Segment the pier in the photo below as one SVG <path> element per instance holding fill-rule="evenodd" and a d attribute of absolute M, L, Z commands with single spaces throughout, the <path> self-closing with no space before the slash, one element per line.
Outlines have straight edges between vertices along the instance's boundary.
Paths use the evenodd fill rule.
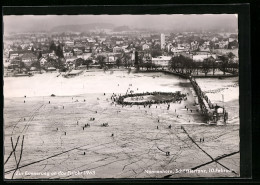
<path fill-rule="evenodd" d="M 178 76 L 182 78 L 189 79 L 190 82 L 197 96 L 198 103 L 200 107 L 200 110 L 203 116 L 206 123 L 216 123 L 219 121 L 223 120 L 224 124 L 228 118 L 228 113 L 223 106 L 213 105 L 207 95 L 203 92 L 198 84 L 195 79 L 196 75 L 195 77 L 189 74 L 178 73 L 176 72 L 165 70 L 150 70 L 146 72 L 161 72 L 166 74 L 170 74 Z"/>

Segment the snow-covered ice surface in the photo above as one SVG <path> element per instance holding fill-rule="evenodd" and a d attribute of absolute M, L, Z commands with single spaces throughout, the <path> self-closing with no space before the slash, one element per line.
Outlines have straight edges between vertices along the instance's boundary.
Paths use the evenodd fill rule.
<path fill-rule="evenodd" d="M 181 89 L 176 84 L 180 83 L 178 78 L 157 73 L 153 74 L 145 74 L 145 75 L 134 73 L 129 74 L 125 71 L 118 71 L 111 74 L 109 72 L 103 73 L 105 72 L 85 72 L 84 74 L 71 78 L 64 78 L 58 73 L 53 73 L 37 74 L 32 77 L 8 77 L 4 79 L 4 93 L 5 97 L 22 97 L 25 95 L 29 97 L 36 96 L 48 96 L 52 94 L 59 96 L 67 96 L 83 94 L 90 93 L 98 93 L 102 92 L 111 93 L 125 93 L 130 84 L 134 84 L 135 87 L 139 87 L 138 91 L 136 89 L 132 89 L 136 92 L 156 91 L 166 91 L 166 92 L 174 90 L 175 91 Z M 164 78 L 160 78 L 161 75 Z"/>
<path fill-rule="evenodd" d="M 189 177 L 238 177 L 240 172 L 240 153 L 221 158 L 218 162 L 211 162 L 214 158 L 239 151 L 239 124 L 228 124 L 224 126 L 208 126 L 203 123 L 197 107 L 193 105 L 194 101 L 191 91 L 191 84 L 186 80 L 170 75 L 165 75 L 161 73 L 128 73 L 124 71 L 119 71 L 112 74 L 100 72 L 86 72 L 79 76 L 67 79 L 61 76 L 57 77 L 58 73 L 36 75 L 32 77 L 4 78 L 4 162 L 5 179 L 33 179 L 114 178 L 162 178 L 170 174 L 170 178 Z M 189 93 L 188 100 L 180 103 L 171 103 L 169 111 L 166 104 L 154 105 L 150 108 L 141 106 L 125 107 L 113 104 L 110 98 L 112 93 L 123 94 L 129 89 L 135 92 L 160 91 L 169 92 L 182 91 L 182 93 Z M 172 173 L 179 169 L 197 168 L 199 170 L 204 170 L 208 173 Z M 18 136 L 20 136 L 15 152 L 16 160 L 12 151 L 11 136 L 15 146 Z M 210 169 L 231 169 L 235 172 L 210 172 Z M 21 147 L 23 151 L 18 171 L 14 174 L 21 151 Z M 225 103 L 237 101 L 237 97 L 228 99 L 225 94 Z M 222 83 L 223 79 L 218 87 L 224 87 L 234 82 Z M 162 173 L 148 173 L 148 171 L 165 171 Z M 102 127 L 101 123 L 108 123 L 109 127 Z M 83 129 L 86 123 L 91 126 Z M 22 138 L 24 134 L 24 143 L 22 148 Z M 165 156 L 167 151 L 171 152 L 169 156 Z M 201 138 L 205 138 L 204 142 L 200 142 Z M 216 86 L 205 90 L 215 89 Z M 50 97 L 53 93 L 56 97 Z M 181 127 L 185 128 L 186 134 Z M 215 96 L 217 102 L 219 97 Z M 188 112 L 185 107 L 189 108 Z"/>

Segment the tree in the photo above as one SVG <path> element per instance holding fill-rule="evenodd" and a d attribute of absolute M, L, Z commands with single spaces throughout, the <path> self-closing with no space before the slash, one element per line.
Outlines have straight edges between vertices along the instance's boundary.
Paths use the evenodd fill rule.
<path fill-rule="evenodd" d="M 213 72 L 213 75 L 215 75 L 215 71 L 217 67 L 216 59 L 215 61 L 214 59 L 211 63 L 212 68 Z"/>
<path fill-rule="evenodd" d="M 57 67 L 60 71 L 64 71 L 65 69 L 65 59 L 63 58 L 58 58 L 57 61 Z"/>
<path fill-rule="evenodd" d="M 88 66 L 87 67 L 87 69 L 89 69 L 89 65 L 94 62 L 90 59 L 88 59 L 84 61 L 83 64 L 84 65 Z"/>
<path fill-rule="evenodd" d="M 139 58 L 138 53 L 139 52 L 135 51 L 135 63 L 134 64 L 137 69 L 138 71 L 139 69 Z"/>
<path fill-rule="evenodd" d="M 208 59 L 204 59 L 203 63 L 202 64 L 202 69 L 201 70 L 203 74 L 204 72 L 206 77 L 207 75 L 207 74 L 210 70 L 210 63 Z"/>
<path fill-rule="evenodd" d="M 235 54 L 234 54 L 231 52 L 230 52 L 226 54 L 228 58 L 229 62 L 233 62 L 234 57 L 235 59 Z"/>
<path fill-rule="evenodd" d="M 207 61 L 209 65 L 213 72 L 213 75 L 215 75 L 216 65 L 217 67 L 215 59 L 211 56 L 205 59 L 205 61 Z"/>
<path fill-rule="evenodd" d="M 85 59 L 79 58 L 75 60 L 75 68 L 76 68 L 81 65 L 83 64 L 84 60 Z"/>
<path fill-rule="evenodd" d="M 119 65 L 120 66 L 122 62 L 120 58 L 117 58 L 116 60 L 116 64 L 119 69 Z"/>
<path fill-rule="evenodd" d="M 60 58 L 64 58 L 63 51 L 61 45 L 59 44 L 57 48 L 56 49 L 56 50 L 55 54 Z"/>
<path fill-rule="evenodd" d="M 186 74 L 191 74 L 194 69 L 193 68 L 193 63 L 194 63 L 192 59 L 187 57 L 184 57 L 182 58 L 184 67 L 186 71 Z"/>
<path fill-rule="evenodd" d="M 18 64 L 19 68 L 19 72 L 21 72 L 21 69 L 26 68 L 26 65 L 24 63 L 24 61 L 23 63 L 20 59 Z"/>
<path fill-rule="evenodd" d="M 172 57 L 170 61 L 170 68 L 175 71 L 176 71 L 177 65 L 176 58 L 174 57 Z"/>
<path fill-rule="evenodd" d="M 143 66 L 144 62 L 143 57 L 145 56 L 143 55 L 142 55 L 138 57 L 138 68 L 139 70 L 140 66 Z"/>
<path fill-rule="evenodd" d="M 51 51 L 55 51 L 56 53 L 56 46 L 53 40 L 50 45 L 50 49 Z"/>
<path fill-rule="evenodd" d="M 148 68 L 147 69 L 147 70 L 151 68 L 152 68 L 152 62 L 146 62 L 145 64 L 144 62 L 144 67 Z"/>
<path fill-rule="evenodd" d="M 99 63 L 101 68 L 103 68 L 105 64 L 105 59 L 106 57 L 102 55 L 98 55 L 97 57 L 98 63 Z"/>
<path fill-rule="evenodd" d="M 39 60 L 42 56 L 42 52 L 40 51 L 38 56 L 37 59 Z"/>
<path fill-rule="evenodd" d="M 151 49 L 151 55 L 154 59 L 155 58 L 162 55 L 162 51 L 157 49 L 153 49 L 152 51 Z"/>
<path fill-rule="evenodd" d="M 129 62 L 131 58 L 131 56 L 125 53 L 124 53 L 122 57 L 122 61 L 124 62 L 125 66 L 125 67 L 129 67 L 130 66 L 130 62 Z"/>
<path fill-rule="evenodd" d="M 185 73 L 184 72 L 184 68 L 186 72 L 187 73 L 191 73 L 194 69 L 193 70 L 194 66 L 194 62 L 189 58 L 182 55 L 178 55 L 180 56 L 176 56 L 172 57 L 171 61 L 170 62 L 170 68 L 177 72 Z"/>
<path fill-rule="evenodd" d="M 223 56 L 219 56 L 220 62 L 221 60 L 220 67 L 219 65 L 220 70 L 222 70 L 224 75 L 225 75 L 227 70 L 228 64 L 228 60 L 229 60 L 227 56 L 225 55 L 221 55 Z"/>

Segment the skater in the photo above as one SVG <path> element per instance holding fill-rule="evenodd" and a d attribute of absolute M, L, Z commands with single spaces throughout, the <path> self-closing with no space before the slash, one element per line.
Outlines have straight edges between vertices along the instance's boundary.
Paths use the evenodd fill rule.
<path fill-rule="evenodd" d="M 57 130 L 58 132 L 58 127 Z"/>
<path fill-rule="evenodd" d="M 111 136 L 112 137 L 115 135 L 112 133 Z"/>
<path fill-rule="evenodd" d="M 63 108 L 64 110 L 64 105 Z"/>
<path fill-rule="evenodd" d="M 49 103 L 50 105 L 50 100 Z"/>
<path fill-rule="evenodd" d="M 158 125 L 157 128 L 158 130 Z"/>
<path fill-rule="evenodd" d="M 85 151 L 84 154 L 85 156 Z"/>
<path fill-rule="evenodd" d="M 66 131 L 65 134 L 66 136 Z"/>
<path fill-rule="evenodd" d="M 25 104 L 25 99 L 24 102 Z"/>

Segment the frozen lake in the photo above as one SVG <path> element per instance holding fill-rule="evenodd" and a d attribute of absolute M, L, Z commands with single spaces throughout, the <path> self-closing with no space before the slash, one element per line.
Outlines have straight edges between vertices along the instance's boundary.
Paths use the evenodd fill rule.
<path fill-rule="evenodd" d="M 125 71 L 117 71 L 112 74 L 108 71 L 106 73 L 102 72 L 86 72 L 82 75 L 71 78 L 65 78 L 61 76 L 57 77 L 58 73 L 53 73 L 37 74 L 32 77 L 12 77 L 4 78 L 4 97 L 22 97 L 25 95 L 29 97 L 36 96 L 49 96 L 52 94 L 59 96 L 68 96 L 84 94 L 91 93 L 100 93 L 104 92 L 109 93 L 125 93 L 129 87 L 135 92 L 157 91 L 161 91 L 170 92 L 184 89 L 178 84 L 181 82 L 188 82 L 187 80 L 176 77 L 171 75 L 167 75 L 160 73 L 146 73 L 148 74 L 132 73 L 129 74 Z M 133 86 L 129 86 L 129 84 L 133 84 Z"/>
<path fill-rule="evenodd" d="M 118 71 L 111 74 L 107 72 L 88 72 L 76 77 L 67 79 L 61 76 L 57 77 L 58 73 L 36 75 L 32 77 L 4 78 L 4 85 L 4 161 L 7 161 L 4 167 L 5 179 L 11 179 L 13 175 L 15 179 L 62 179 L 81 178 L 85 179 L 98 178 L 162 178 L 170 173 L 150 173 L 146 171 L 188 169 L 203 165 L 198 170 L 204 170 L 209 173 L 184 173 L 172 174 L 169 178 L 190 177 L 238 177 L 240 172 L 239 138 L 239 125 L 235 124 L 229 124 L 225 126 L 208 126 L 203 124 L 200 113 L 196 111 L 199 107 L 194 105 L 194 98 L 191 92 L 192 88 L 188 80 L 161 73 L 128 73 L 124 71 Z M 124 106 L 112 104 L 110 98 L 113 93 L 124 93 L 129 89 L 135 92 L 158 91 L 170 92 L 181 91 L 189 94 L 187 101 L 179 103 L 170 103 L 169 111 L 166 104 L 154 104 L 149 108 L 141 106 Z M 210 96 L 211 92 L 222 93 L 233 91 L 236 87 L 230 86 L 236 82 L 228 80 L 224 85 L 211 85 L 215 79 L 203 79 L 197 80 L 199 84 L 210 84 L 201 87 L 203 91 L 210 91 L 208 94 L 209 98 L 215 98 Z M 15 143 L 20 136 L 15 154 L 18 159 L 23 149 L 19 170 L 14 174 L 16 168 L 16 162 L 13 154 L 8 160 L 12 149 L 11 138 Z M 227 98 L 226 105 L 229 112 L 232 105 L 234 109 L 233 115 L 238 116 L 238 112 L 234 111 L 240 107 L 230 102 L 238 102 L 237 96 Z M 224 168 L 219 163 L 236 172 L 234 173 L 210 173 L 208 168 Z M 214 158 L 235 152 L 234 155 L 222 159 L 217 162 L 207 163 L 212 160 L 208 155 Z M 109 127 L 101 127 L 101 123 L 108 123 Z M 24 135 L 24 144 L 22 149 L 21 140 Z M 221 87 L 229 88 L 218 92 Z M 201 137 L 205 138 L 205 142 L 200 142 Z M 169 156 L 165 155 L 166 151 L 170 152 Z M 91 127 L 84 127 L 87 123 Z M 53 93 L 56 97 L 50 97 Z M 182 127 L 188 132 L 186 134 Z M 96 172 L 90 174 L 85 172 Z M 185 107 L 189 108 L 188 112 Z M 94 122 L 91 118 L 95 118 Z"/>

